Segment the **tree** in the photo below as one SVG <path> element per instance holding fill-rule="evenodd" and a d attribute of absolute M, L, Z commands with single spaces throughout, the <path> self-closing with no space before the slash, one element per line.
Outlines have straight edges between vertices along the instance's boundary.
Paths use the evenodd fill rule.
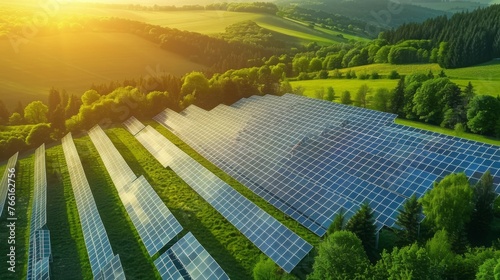
<path fill-rule="evenodd" d="M 366 108 L 367 106 L 367 96 L 370 91 L 370 88 L 366 85 L 368 84 L 362 84 L 356 93 L 356 94 L 354 97 L 354 105 L 360 107 Z"/>
<path fill-rule="evenodd" d="M 469 226 L 469 235 L 471 239 L 477 242 L 484 240 L 484 237 L 488 234 L 490 230 L 490 226 L 494 216 L 493 207 L 493 203 L 496 197 L 493 182 L 493 178 L 489 170 L 481 177 L 479 182 L 473 187 L 474 193 L 474 200 L 475 204 L 474 209 L 472 213 L 471 220 Z"/>
<path fill-rule="evenodd" d="M 33 127 L 30 132 L 26 139 L 26 143 L 32 147 L 35 147 L 52 140 L 50 136 L 51 132 L 51 129 L 49 125 L 44 123 L 41 123 L 34 126 Z"/>
<path fill-rule="evenodd" d="M 448 266 L 455 256 L 452 250 L 452 247 L 449 239 L 448 234 L 445 230 L 438 230 L 431 239 L 426 242 L 426 249 L 433 264 L 438 267 L 443 267 Z"/>
<path fill-rule="evenodd" d="M 384 250 L 381 260 L 378 261 L 375 267 L 375 275 L 374 279 L 397 279 L 428 280 L 441 279 L 435 267 L 431 262 L 428 253 L 425 248 L 421 248 L 416 243 L 402 248 L 395 247 L 391 254 Z"/>
<path fill-rule="evenodd" d="M 50 116 L 49 121 L 52 122 L 52 114 L 56 109 L 57 106 L 61 104 L 61 96 L 59 92 L 59 91 L 54 88 L 52 88 L 49 90 L 48 101 L 48 115 Z"/>
<path fill-rule="evenodd" d="M 341 104 L 350 105 L 352 104 L 351 96 L 350 92 L 346 90 L 347 91 L 342 92 L 340 99 L 340 102 Z"/>
<path fill-rule="evenodd" d="M 476 275 L 476 280 L 495 280 L 500 279 L 500 275 L 497 276 L 496 272 L 495 274 L 495 268 L 499 265 L 499 261 L 494 258 L 490 258 L 492 259 L 487 259 L 484 263 L 479 266 L 478 271 Z"/>
<path fill-rule="evenodd" d="M 414 193 L 409 199 L 408 199 L 398 211 L 399 213 L 397 217 L 396 223 L 401 229 L 398 235 L 400 244 L 404 245 L 408 245 L 417 241 L 419 234 L 420 219 L 421 215 L 422 207 Z"/>
<path fill-rule="evenodd" d="M 345 224 L 345 212 L 344 208 L 341 208 L 337 214 L 336 214 L 334 219 L 332 223 L 329 227 L 328 230 L 328 234 L 332 234 L 335 232 L 339 231 L 344 230 Z"/>
<path fill-rule="evenodd" d="M 360 208 L 349 220 L 346 225 L 345 229 L 354 233 L 360 239 L 367 254 L 372 261 L 375 259 L 376 239 L 376 227 L 374 221 L 373 211 L 368 203 L 363 203 Z"/>
<path fill-rule="evenodd" d="M 23 119 L 21 115 L 19 113 L 15 112 L 9 117 L 9 124 L 12 125 L 21 125 L 23 123 Z"/>
<path fill-rule="evenodd" d="M 310 61 L 309 66 L 309 70 L 310 72 L 314 72 L 322 70 L 322 63 L 321 59 L 317 58 L 314 58 Z"/>
<path fill-rule="evenodd" d="M 338 231 L 328 236 L 319 246 L 318 254 L 313 265 L 313 272 L 308 277 L 309 280 L 338 279 L 359 279 L 365 276 L 370 266 L 367 256 L 362 246 L 360 239 L 353 233 L 345 231 Z"/>
<path fill-rule="evenodd" d="M 334 101 L 335 97 L 336 99 L 334 88 L 332 86 L 328 86 L 330 87 L 327 87 L 327 90 L 325 95 L 323 96 L 325 100 L 330 101 Z"/>
<path fill-rule="evenodd" d="M 420 88 L 416 92 L 413 98 L 413 112 L 422 120 L 428 123 L 439 125 L 443 120 L 444 113 L 443 111 L 445 104 L 442 103 L 443 99 L 444 91 L 447 85 L 450 81 L 446 78 L 440 78 L 436 79 L 431 79 L 424 82 Z"/>
<path fill-rule="evenodd" d="M 371 101 L 371 107 L 376 110 L 384 112 L 389 112 L 390 110 L 390 106 L 391 94 L 388 89 L 384 88 L 379 88 L 375 93 L 372 98 Z"/>
<path fill-rule="evenodd" d="M 68 119 L 72 116 L 77 115 L 80 107 L 80 100 L 73 94 L 69 97 L 68 102 L 65 108 L 65 118 Z"/>
<path fill-rule="evenodd" d="M 400 117 L 404 117 L 405 116 L 404 112 L 405 100 L 405 80 L 404 76 L 399 79 L 398 83 L 391 96 L 389 103 L 389 112 L 396 114 Z"/>
<path fill-rule="evenodd" d="M 398 72 L 396 71 L 398 70 L 391 70 L 391 71 L 388 76 L 389 79 L 396 79 L 400 78 L 400 76 Z"/>
<path fill-rule="evenodd" d="M 293 70 L 296 74 L 298 74 L 302 72 L 307 72 L 309 67 L 309 63 L 310 63 L 307 57 L 301 56 L 299 57 L 295 57 L 292 62 L 292 66 Z"/>
<path fill-rule="evenodd" d="M 9 120 L 9 112 L 4 103 L 0 99 L 0 125 L 2 124 L 6 124 Z"/>
<path fill-rule="evenodd" d="M 34 101 L 29 104 L 28 104 L 24 110 L 24 119 L 28 122 L 32 124 L 45 123 L 47 122 L 47 117 L 46 115 L 48 111 L 48 107 L 40 101 Z"/>
<path fill-rule="evenodd" d="M 58 104 L 55 109 L 52 113 L 51 119 L 52 119 L 51 123 L 51 127 L 55 130 L 62 134 L 66 131 L 65 122 L 65 111 L 61 105 L 62 104 Z"/>
<path fill-rule="evenodd" d="M 450 235 L 452 242 L 456 244 L 459 240 L 464 231 L 466 225 L 470 220 L 474 205 L 473 190 L 469 184 L 468 179 L 464 173 L 451 174 L 443 178 L 439 183 L 435 182 L 434 187 L 421 198 L 423 212 L 426 217 L 426 221 L 430 223 L 434 226 L 436 230 L 443 229 L 447 231 Z"/>
<path fill-rule="evenodd" d="M 84 105 L 90 105 L 100 99 L 100 97 L 99 93 L 95 90 L 88 90 L 83 94 L 81 98 L 83 106 Z"/>
<path fill-rule="evenodd" d="M 183 77 L 183 83 L 181 89 L 181 95 L 182 101 L 184 108 L 188 106 L 188 104 L 192 104 L 191 101 L 203 105 L 207 105 L 214 101 L 212 97 L 212 101 L 209 95 L 208 97 L 209 87 L 209 82 L 203 73 L 194 71 L 187 74 Z M 268 67 L 265 69 L 270 71 Z M 193 97 L 188 97 L 189 94 Z"/>
<path fill-rule="evenodd" d="M 499 115 L 500 109 L 500 101 L 492 96 L 486 95 L 475 95 L 469 104 L 469 107 L 467 111 L 467 118 L 468 120 L 467 125 L 472 132 L 480 134 L 489 135 L 493 135 L 495 131 L 497 121 L 500 117 Z"/>

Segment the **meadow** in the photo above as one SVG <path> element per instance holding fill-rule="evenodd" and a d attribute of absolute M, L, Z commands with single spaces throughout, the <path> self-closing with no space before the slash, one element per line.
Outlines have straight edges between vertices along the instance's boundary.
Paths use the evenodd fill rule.
<path fill-rule="evenodd" d="M 194 70 L 201 70 L 205 67 L 178 55 L 161 49 L 155 44 L 134 35 L 121 33 L 78 33 L 35 37 L 27 43 L 19 45 L 19 52 L 15 52 L 9 40 L 0 40 L 0 61 L 3 67 L 0 71 L 0 86 L 1 98 L 7 106 L 13 108 L 20 100 L 24 105 L 35 100 L 41 100 L 46 102 L 48 94 L 50 88 L 64 89 L 69 93 L 79 96 L 93 84 L 108 83 L 112 81 L 120 81 L 133 78 L 152 76 L 162 73 L 168 73 L 179 76 Z"/>
<path fill-rule="evenodd" d="M 454 69 L 443 69 L 437 63 L 396 65 L 388 64 L 373 64 L 342 69 L 340 70 L 343 74 L 350 70 L 354 70 L 357 74 L 365 72 L 369 74 L 375 71 L 385 79 L 392 70 L 396 70 L 400 75 L 408 75 L 414 73 L 422 73 L 427 74 L 429 70 L 433 72 L 434 75 L 438 75 L 442 69 L 448 77 L 454 82 L 463 87 L 465 87 L 468 83 L 470 81 L 474 87 L 477 94 L 483 94 L 495 96 L 500 95 L 500 61 L 499 59 L 486 63 L 469 67 Z M 366 81 L 358 80 L 358 86 Z M 308 86 L 314 87 L 314 83 Z"/>

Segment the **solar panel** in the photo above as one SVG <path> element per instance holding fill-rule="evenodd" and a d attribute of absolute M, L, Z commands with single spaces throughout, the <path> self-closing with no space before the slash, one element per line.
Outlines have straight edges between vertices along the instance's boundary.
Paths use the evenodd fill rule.
<path fill-rule="evenodd" d="M 123 124 L 128 131 L 133 135 L 137 134 L 137 133 L 145 127 L 143 124 L 134 117 L 133 116 L 131 117 L 123 123 Z"/>
<path fill-rule="evenodd" d="M 35 151 L 34 168 L 34 187 L 30 228 L 30 238 L 28 254 L 28 262 L 27 279 L 49 279 L 50 275 L 49 263 L 51 259 L 50 232 L 46 228 L 46 190 L 47 186 L 45 160 L 45 145 L 43 144 Z"/>
<path fill-rule="evenodd" d="M 97 280 L 119 280 L 126 279 L 121 262 L 119 256 L 120 255 L 115 255 L 103 268 L 101 272 L 96 276 L 98 277 L 93 277 Z"/>
<path fill-rule="evenodd" d="M 191 279 L 196 280 L 221 279 L 230 279 L 218 264 L 190 232 L 176 243 L 168 250 L 164 253 L 155 261 L 155 265 L 160 273 L 163 280 L 164 279 Z"/>
<path fill-rule="evenodd" d="M 121 200 L 127 212 L 138 232 L 148 252 L 151 256 L 155 254 L 179 233 L 182 231 L 182 227 L 151 186 L 143 176 L 137 178 L 118 151 L 113 145 L 111 141 L 100 127 L 96 125 L 89 133 L 90 137 L 99 153 L 116 187 Z"/>
<path fill-rule="evenodd" d="M 260 196 L 320 236 L 325 233 L 335 214 L 341 208 L 347 211 L 347 216 L 352 215 L 364 201 L 368 201 L 374 210 L 378 227 L 393 226 L 397 215 L 397 210 L 408 197 L 415 193 L 419 198 L 438 180 L 450 173 L 464 171 L 475 184 L 486 170 L 490 170 L 494 178 L 496 190 L 500 192 L 500 151 L 498 147 L 394 124 L 395 115 L 371 110 L 287 94 L 281 97 L 267 96 L 242 100 L 230 106 L 218 106 L 210 111 L 205 111 L 192 105 L 179 114 L 169 110 L 162 112 L 161 117 L 155 119 L 172 131 L 206 158 Z"/>
<path fill-rule="evenodd" d="M 103 162 L 115 186 L 119 190 L 126 185 L 136 179 L 136 175 L 130 168 L 118 151 L 114 146 L 103 130 L 98 126 L 94 126 L 88 133 L 91 139 L 100 155 Z"/>
<path fill-rule="evenodd" d="M 94 278 L 101 274 L 102 270 L 109 266 L 112 261 L 116 258 L 113 252 L 105 229 L 98 211 L 88 182 L 73 140 L 70 132 L 62 140 L 62 145 L 65 157 L 73 191 L 80 219 L 82 229 L 91 267 Z M 119 270 L 124 271 L 120 267 Z"/>
<path fill-rule="evenodd" d="M 178 234 L 182 231 L 182 227 L 160 198 L 146 180 L 143 176 L 142 176 L 124 188 L 120 193 L 120 197 L 146 248 L 151 256 L 158 252 L 164 246 Z"/>
<path fill-rule="evenodd" d="M 199 194 L 262 251 L 286 271 L 290 272 L 312 248 L 311 245 L 287 228 L 273 217 L 247 199 L 169 141 L 157 131 L 148 126 L 135 136 L 145 146 L 152 146 L 147 143 L 162 143 L 162 150 L 165 154 L 158 153 L 154 154 L 160 162 L 165 158 L 170 158 L 169 167 Z"/>
<path fill-rule="evenodd" d="M 10 169 L 15 168 L 17 161 L 18 156 L 18 152 L 11 157 L 10 157 L 8 161 L 5 169 L 4 174 L 0 183 L 0 218 L 2 215 L 4 207 L 5 209 L 5 204 L 8 192 L 9 178 Z M 16 178 L 11 178 L 14 179 Z"/>

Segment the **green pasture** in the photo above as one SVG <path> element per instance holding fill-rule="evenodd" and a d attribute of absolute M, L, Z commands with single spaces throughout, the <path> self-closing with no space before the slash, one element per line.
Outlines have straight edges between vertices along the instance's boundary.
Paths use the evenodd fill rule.
<path fill-rule="evenodd" d="M 463 87 L 465 87 L 468 83 L 470 81 L 474 87 L 477 94 L 483 94 L 495 96 L 500 95 L 500 60 L 495 60 L 490 62 L 474 66 L 464 68 L 452 69 L 443 69 L 437 64 L 409 64 L 403 65 L 381 64 L 374 64 L 341 69 L 340 72 L 345 73 L 349 70 L 354 70 L 358 74 L 365 72 L 369 74 L 375 71 L 385 79 L 392 70 L 396 70 L 400 75 L 408 75 L 414 73 L 422 73 L 427 74 L 431 70 L 434 75 L 438 75 L 442 69 L 448 77 L 454 82 Z M 362 80 L 358 80 L 361 85 L 364 81 Z"/>
<path fill-rule="evenodd" d="M 352 79 L 319 79 L 317 80 L 291 81 L 292 88 L 301 87 L 304 89 L 304 95 L 310 97 L 315 97 L 316 91 L 322 89 L 326 90 L 330 86 L 334 88 L 335 94 L 337 98 L 340 97 L 341 93 L 347 90 L 351 93 L 351 98 L 357 92 L 361 85 L 366 84 L 370 89 L 373 94 L 377 89 L 382 88 L 393 89 L 397 84 L 398 80 L 382 79 L 371 80 L 371 79 L 364 80 Z"/>

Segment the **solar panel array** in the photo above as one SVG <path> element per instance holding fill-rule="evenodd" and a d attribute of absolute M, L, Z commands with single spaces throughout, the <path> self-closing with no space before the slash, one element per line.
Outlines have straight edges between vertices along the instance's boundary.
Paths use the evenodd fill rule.
<path fill-rule="evenodd" d="M 394 225 L 398 209 L 411 194 L 421 196 L 438 180 L 450 173 L 464 171 L 474 184 L 486 170 L 490 170 L 494 178 L 496 192 L 500 191 L 500 151 L 498 147 L 394 124 L 395 115 L 376 111 L 288 94 L 281 97 L 273 96 L 253 96 L 239 101 L 231 106 L 220 105 L 208 112 L 192 105 L 179 114 L 168 109 L 156 116 L 156 120 L 174 132 L 205 157 L 260 196 L 320 236 L 324 234 L 338 210 L 343 208 L 350 217 L 364 201 L 368 201 L 374 210 L 378 228 Z"/>
<path fill-rule="evenodd" d="M 121 263 L 120 259 L 118 255 L 115 255 L 102 269 L 99 273 L 94 279 L 99 280 L 118 279 L 116 280 L 126 279 L 125 276 Z"/>
<path fill-rule="evenodd" d="M 1 181 L 0 182 L 0 217 L 2 216 L 3 210 L 4 209 L 8 191 L 9 170 L 15 167 L 16 163 L 17 163 L 18 153 L 17 153 L 10 157 L 8 161 Z M 16 178 L 11 178 L 14 179 Z"/>
<path fill-rule="evenodd" d="M 82 229 L 92 271 L 94 278 L 98 277 L 106 267 L 109 267 L 111 262 L 117 257 L 119 266 L 114 271 L 121 275 L 124 275 L 123 270 L 119 261 L 119 256 L 115 256 L 113 252 L 105 229 L 98 211 L 88 182 L 72 137 L 71 132 L 62 139 L 62 144 L 73 191 L 75 198 L 80 219 Z M 116 278 L 103 278 L 106 279 L 118 279 Z"/>
<path fill-rule="evenodd" d="M 45 145 L 43 144 L 35 151 L 34 168 L 34 190 L 30 228 L 30 235 L 28 259 L 27 279 L 50 279 L 49 263 L 51 259 L 50 232 L 46 227 L 46 193 L 47 185 L 45 159 Z"/>
<path fill-rule="evenodd" d="M 156 253 L 178 234 L 182 231 L 182 227 L 151 186 L 143 177 L 137 178 L 105 133 L 99 126 L 96 126 L 89 131 L 89 135 L 100 155 L 116 187 L 121 200 L 140 236 L 149 254 L 152 256 Z"/>
<path fill-rule="evenodd" d="M 192 233 L 188 233 L 168 250 L 159 257 L 154 263 L 161 275 L 162 279 L 191 279 L 198 280 L 219 279 L 223 280 L 229 278 L 219 265 L 197 240 Z"/>
<path fill-rule="evenodd" d="M 313 247 L 278 221 L 235 190 L 177 147 L 152 127 L 147 126 L 135 136 L 166 168 L 167 164 L 175 172 L 189 185 L 262 251 L 286 271 L 290 272 L 304 257 Z"/>

